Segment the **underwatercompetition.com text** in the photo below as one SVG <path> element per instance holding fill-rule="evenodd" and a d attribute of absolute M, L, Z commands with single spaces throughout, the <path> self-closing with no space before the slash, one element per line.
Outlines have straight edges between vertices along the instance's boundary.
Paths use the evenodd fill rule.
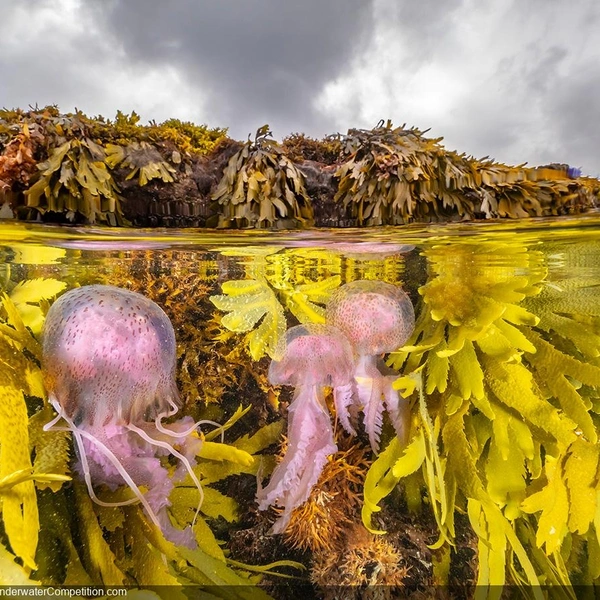
<path fill-rule="evenodd" d="M 118 587 L 110 588 L 87 586 L 68 586 L 62 587 L 56 586 L 29 586 L 0 586 L 0 597 L 12 598 L 27 597 L 45 597 L 68 598 L 89 598 L 112 597 L 123 597 L 127 595 L 127 589 Z"/>

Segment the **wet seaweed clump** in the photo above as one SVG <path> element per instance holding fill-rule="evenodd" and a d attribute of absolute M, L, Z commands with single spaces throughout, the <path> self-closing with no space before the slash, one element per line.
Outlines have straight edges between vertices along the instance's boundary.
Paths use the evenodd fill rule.
<path fill-rule="evenodd" d="M 338 135 L 330 136 L 320 140 L 313 138 L 302 133 L 294 133 L 285 137 L 282 142 L 283 150 L 290 159 L 295 162 L 311 161 L 327 165 L 333 165 L 338 161 L 342 146 Z"/>
<path fill-rule="evenodd" d="M 118 111 L 114 121 L 100 117 L 91 118 L 80 112 L 61 114 L 55 105 L 41 109 L 0 111 L 0 200 L 8 199 L 12 213 L 19 218 L 34 219 L 39 216 L 46 221 L 72 222 L 92 224 L 96 222 L 112 225 L 127 225 L 123 210 L 124 200 L 122 193 L 129 180 L 136 178 L 139 188 L 153 181 L 172 185 L 181 176 L 190 178 L 192 162 L 199 156 L 211 152 L 219 141 L 226 136 L 226 130 L 195 125 L 172 119 L 160 124 L 141 125 L 139 116 L 134 112 L 128 115 Z"/>
<path fill-rule="evenodd" d="M 212 195 L 218 215 L 217 227 L 254 227 L 259 228 L 270 227 L 287 228 L 308 227 L 313 225 L 313 213 L 310 200 L 306 193 L 304 176 L 284 153 L 282 146 L 272 139 L 269 127 L 266 125 L 258 129 L 254 141 L 248 140 L 238 152 L 232 156 L 224 170 L 221 180 Z"/>
<path fill-rule="evenodd" d="M 340 182 L 334 198 L 359 226 L 398 224 L 413 222 L 450 221 L 497 217 L 520 218 L 578 213 L 595 207 L 600 190 L 597 181 L 591 178 L 577 178 L 567 165 L 557 168 L 530 168 L 522 166 L 508 166 L 487 158 L 477 159 L 445 149 L 440 142 L 443 138 L 429 138 L 418 128 L 394 127 L 391 121 L 381 121 L 372 129 L 350 129 L 342 139 L 342 155 L 346 158 L 334 175 Z"/>

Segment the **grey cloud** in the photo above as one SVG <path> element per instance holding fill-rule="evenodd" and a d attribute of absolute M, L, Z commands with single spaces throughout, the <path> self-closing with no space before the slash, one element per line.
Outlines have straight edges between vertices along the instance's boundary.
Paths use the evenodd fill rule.
<path fill-rule="evenodd" d="M 207 98 L 207 109 L 219 125 L 231 125 L 231 134 L 242 138 L 268 120 L 278 135 L 286 135 L 291 129 L 309 132 L 322 130 L 325 126 L 318 113 L 313 110 L 312 102 L 324 84 L 342 71 L 367 38 L 371 28 L 371 3 L 360 0 L 305 0 L 301 2 L 282 2 L 278 0 L 254 0 L 208 1 L 180 0 L 173 2 L 158 0 L 116 0 L 108 4 L 103 0 L 94 0 L 98 19 L 104 19 L 105 27 L 124 45 L 130 59 L 154 64 L 158 62 L 179 67 Z"/>
<path fill-rule="evenodd" d="M 410 82 L 411 75 L 430 64 L 449 66 L 466 92 L 460 103 L 423 118 L 416 110 L 409 125 L 433 128 L 431 134 L 444 136 L 448 147 L 479 156 L 489 154 L 504 162 L 568 162 L 592 175 L 600 174 L 597 141 L 600 137 L 600 68 L 594 31 L 600 20 L 600 3 L 596 0 L 521 0 L 502 5 L 501 12 L 493 12 L 490 6 L 457 0 L 440 3 L 436 0 L 339 0 L 292 2 L 277 0 L 101 0 L 64 1 L 60 0 L 0 0 L 0 101 L 0 106 L 58 103 L 63 110 L 72 110 L 76 104 L 87 112 L 112 116 L 117 109 L 142 109 L 144 118 L 180 117 L 206 121 L 209 125 L 230 126 L 230 134 L 241 139 L 268 121 L 278 138 L 296 130 L 319 136 L 333 131 L 336 122 L 341 126 L 374 126 L 360 120 L 371 99 L 368 93 L 344 98 L 339 120 L 333 112 L 320 112 L 312 106 L 326 84 L 350 73 L 349 91 L 368 84 L 354 80 L 356 66 L 369 61 L 368 69 L 382 77 L 377 88 L 386 98 L 391 114 L 376 115 L 400 124 L 408 118 L 395 97 L 395 74 Z M 157 89 L 155 106 L 151 97 L 145 105 L 136 107 L 144 88 L 139 81 L 135 98 L 129 88 L 111 88 L 131 73 L 131 79 L 168 68 L 172 82 L 180 76 L 187 82 L 186 97 L 175 97 L 170 108 L 170 94 Z M 32 37 L 17 41 L 3 25 L 25 6 L 19 32 L 38 20 L 42 8 L 53 17 Z M 489 23 L 491 53 L 484 46 L 478 56 L 468 55 L 470 29 L 467 14 L 474 14 L 473 23 Z M 55 24 L 63 6 L 77 7 L 76 17 L 62 29 Z M 381 68 L 373 48 L 382 54 Z M 464 80 L 459 60 L 465 61 Z"/>
<path fill-rule="evenodd" d="M 93 70 L 97 57 L 103 52 L 103 43 L 93 33 L 85 30 L 71 32 L 67 37 L 64 31 L 54 29 L 50 26 L 39 25 L 40 29 L 34 42 L 24 39 L 11 40 L 15 47 L 9 52 L 5 50 L 0 54 L 0 106 L 25 108 L 37 105 L 57 104 L 65 111 L 74 109 L 74 104 L 84 99 L 83 87 L 80 76 L 81 72 Z M 47 8 L 52 4 L 46 0 L 25 0 L 21 3 L 9 3 L 6 7 L 0 2 L 0 10 L 7 23 L 13 12 L 26 5 L 25 18 L 31 18 L 31 23 L 24 23 L 27 28 L 35 21 L 36 9 Z M 99 81 L 96 89 L 87 91 L 89 95 L 97 94 L 103 83 Z M 10 37 L 11 32 L 7 31 L 3 34 Z M 0 46 L 4 40 L 0 40 Z"/>
<path fill-rule="evenodd" d="M 534 94 L 545 93 L 552 90 L 559 76 L 558 71 L 561 62 L 568 56 L 568 52 L 566 48 L 557 46 L 552 46 L 548 48 L 541 48 L 539 42 L 530 46 L 526 51 L 527 56 L 531 57 L 523 71 L 522 77 Z"/>

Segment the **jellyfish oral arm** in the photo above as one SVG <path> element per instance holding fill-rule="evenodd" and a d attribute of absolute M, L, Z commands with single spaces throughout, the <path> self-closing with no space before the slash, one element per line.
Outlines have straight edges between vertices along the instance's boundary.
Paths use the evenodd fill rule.
<path fill-rule="evenodd" d="M 383 375 L 372 358 L 368 356 L 360 358 L 355 374 L 356 392 L 356 403 L 361 407 L 364 414 L 364 420 L 365 428 L 368 434 L 370 443 L 374 451 L 378 453 L 383 417 L 384 407 L 386 408 L 392 424 L 401 443 L 406 443 L 408 424 L 410 416 L 407 403 L 393 386 L 394 380 L 395 382 L 399 375 Z"/>
<path fill-rule="evenodd" d="M 293 510 L 307 500 L 313 487 L 316 483 L 329 456 L 337 451 L 329 415 L 325 408 L 322 388 L 315 386 L 301 386 L 296 388 L 295 397 L 289 408 L 288 433 L 288 447 L 284 458 L 276 467 L 267 486 L 259 490 L 257 496 L 260 510 L 266 510 L 271 504 L 285 508 L 283 514 L 273 526 L 273 533 L 281 533 L 287 525 Z"/>
<path fill-rule="evenodd" d="M 398 376 L 384 376 L 383 393 L 388 414 L 396 432 L 396 434 L 403 446 L 407 443 L 410 416 L 409 405 L 408 403 L 393 386 L 394 380 L 395 382 Z"/>
<path fill-rule="evenodd" d="M 383 422 L 384 405 L 382 399 L 382 378 L 380 375 L 376 377 L 355 376 L 358 401 L 362 408 L 365 429 L 368 435 L 370 444 L 374 452 L 377 453 L 379 449 L 380 436 Z"/>
<path fill-rule="evenodd" d="M 353 436 L 356 436 L 356 431 L 350 422 L 353 415 L 351 409 L 355 404 L 354 395 L 355 397 L 355 392 L 353 383 L 349 383 L 345 385 L 335 387 L 333 392 L 336 414 L 338 419 L 346 431 Z"/>
<path fill-rule="evenodd" d="M 136 433 L 143 439 L 150 444 L 155 446 L 162 447 L 181 460 L 191 478 L 199 492 L 199 501 L 194 518 L 192 522 L 192 528 L 195 524 L 203 501 L 204 496 L 201 484 L 188 459 L 188 458 L 179 452 L 169 443 L 161 440 L 157 440 L 153 438 L 142 429 L 133 424 L 127 425 L 127 429 Z"/>
<path fill-rule="evenodd" d="M 384 377 L 377 368 L 376 363 L 377 357 L 369 355 L 360 355 L 357 362 L 354 377 L 356 388 L 356 397 L 355 402 L 362 411 L 364 416 L 364 426 L 369 438 L 370 444 L 374 452 L 378 452 L 381 430 L 383 422 L 383 418 L 384 406 L 383 402 L 384 382 Z"/>

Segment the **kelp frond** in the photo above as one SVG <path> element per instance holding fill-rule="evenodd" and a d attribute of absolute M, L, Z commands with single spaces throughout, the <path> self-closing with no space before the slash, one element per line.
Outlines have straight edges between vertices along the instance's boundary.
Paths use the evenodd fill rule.
<path fill-rule="evenodd" d="M 139 186 L 143 186 L 153 179 L 159 179 L 166 183 L 174 182 L 175 169 L 166 161 L 162 157 L 156 148 L 147 142 L 143 141 L 139 142 L 134 141 L 126 146 L 111 144 L 106 145 L 106 164 L 112 169 L 121 166 L 130 170 L 125 180 L 133 179 L 137 174 Z"/>
<path fill-rule="evenodd" d="M 74 220 L 77 214 L 82 215 L 90 224 L 100 220 L 115 226 L 121 219 L 119 190 L 107 166 L 105 150 L 89 138 L 68 140 L 52 150 L 47 160 L 39 164 L 40 177 L 25 193 L 27 206 L 43 213 L 47 211 L 58 213 L 66 213 L 69 220 Z"/>
<path fill-rule="evenodd" d="M 65 470 L 52 461 L 36 460 L 32 463 L 30 443 L 40 448 L 40 457 L 45 456 L 42 447 L 49 448 L 40 441 L 37 445 L 30 435 L 31 429 L 26 397 L 45 397 L 39 365 L 40 347 L 27 325 L 36 324 L 40 301 L 53 297 L 61 288 L 60 283 L 54 280 L 35 280 L 16 286 L 13 291 L 14 301 L 5 293 L 1 301 L 0 330 L 0 495 L 4 528 L 11 549 L 27 569 L 36 569 L 36 553 L 40 526 L 35 486 L 36 480 L 40 486 L 51 485 L 59 487 L 67 478 Z M 55 448 L 50 453 L 60 461 L 67 453 Z"/>

